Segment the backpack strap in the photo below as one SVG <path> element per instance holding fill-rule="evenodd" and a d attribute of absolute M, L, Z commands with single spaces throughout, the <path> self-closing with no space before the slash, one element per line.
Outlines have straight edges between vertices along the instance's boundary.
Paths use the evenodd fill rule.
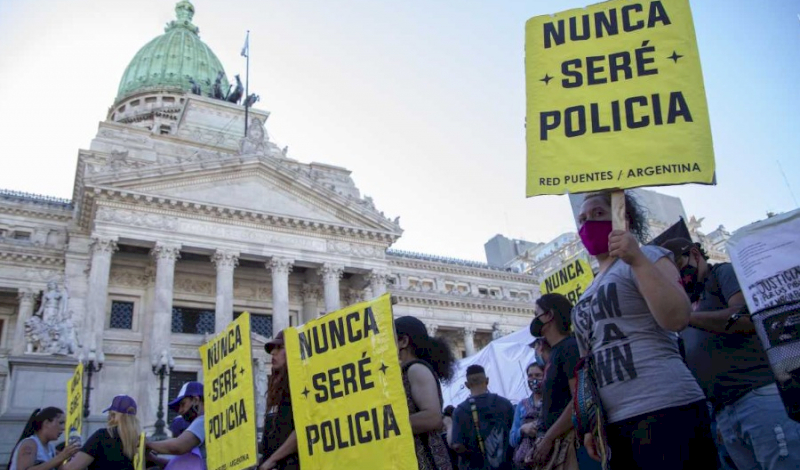
<path fill-rule="evenodd" d="M 485 460 L 486 455 L 484 443 L 482 437 L 480 433 L 479 420 L 476 403 L 473 398 L 469 398 L 469 401 L 476 433 L 478 443 L 482 454 Z"/>

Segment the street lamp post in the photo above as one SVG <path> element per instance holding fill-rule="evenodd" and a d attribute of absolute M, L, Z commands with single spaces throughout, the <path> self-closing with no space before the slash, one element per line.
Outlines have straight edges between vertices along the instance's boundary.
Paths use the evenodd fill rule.
<path fill-rule="evenodd" d="M 87 375 L 87 380 L 85 386 L 84 394 L 85 398 L 83 408 L 83 417 L 87 419 L 90 414 L 90 395 L 93 388 L 91 385 L 93 373 L 98 373 L 103 368 L 104 356 L 102 350 L 98 356 L 93 348 L 91 348 L 84 364 L 84 370 Z M 79 357 L 79 361 L 83 362 L 83 356 Z"/>
<path fill-rule="evenodd" d="M 165 389 L 164 384 L 164 379 L 172 373 L 174 369 L 174 361 L 167 351 L 163 350 L 159 358 L 153 357 L 152 366 L 152 371 L 159 379 L 159 401 L 157 413 L 157 420 L 155 424 L 155 430 L 151 437 L 153 440 L 157 441 L 166 439 L 163 403 L 163 398 Z"/>

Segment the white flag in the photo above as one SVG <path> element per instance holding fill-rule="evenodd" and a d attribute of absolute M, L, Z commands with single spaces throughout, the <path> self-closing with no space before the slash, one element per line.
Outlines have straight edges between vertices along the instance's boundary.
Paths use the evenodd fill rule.
<path fill-rule="evenodd" d="M 248 31 L 244 45 L 241 51 L 241 56 L 244 57 L 248 57 L 249 51 L 249 31 Z"/>

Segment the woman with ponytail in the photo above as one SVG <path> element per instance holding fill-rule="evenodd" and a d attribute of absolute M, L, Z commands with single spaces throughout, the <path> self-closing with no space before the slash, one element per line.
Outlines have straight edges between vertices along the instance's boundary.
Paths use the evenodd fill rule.
<path fill-rule="evenodd" d="M 66 460 L 76 453 L 80 447 L 76 444 L 67 447 L 57 455 L 54 443 L 64 431 L 65 419 L 64 411 L 55 407 L 49 407 L 35 410 L 30 417 L 17 443 L 12 451 L 8 470 L 50 470 L 58 467 Z"/>
<path fill-rule="evenodd" d="M 394 323 L 404 386 L 410 413 L 410 422 L 414 437 L 419 470 L 448 470 L 452 468 L 446 444 L 440 435 L 443 425 L 442 408 L 443 404 L 440 381 L 448 382 L 453 378 L 455 358 L 447 343 L 440 339 L 429 336 L 425 325 L 418 319 L 411 316 L 396 318 Z"/>
<path fill-rule="evenodd" d="M 133 460 L 138 448 L 138 442 L 141 429 L 136 413 L 137 407 L 135 400 L 127 395 L 119 395 L 114 398 L 110 407 L 105 410 L 108 414 L 108 424 L 106 428 L 101 428 L 92 435 L 72 460 L 65 464 L 63 470 L 134 470 Z"/>

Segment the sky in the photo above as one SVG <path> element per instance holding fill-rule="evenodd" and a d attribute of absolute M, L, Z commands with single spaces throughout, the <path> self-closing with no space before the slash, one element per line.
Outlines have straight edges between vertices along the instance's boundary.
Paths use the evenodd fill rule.
<path fill-rule="evenodd" d="M 246 30 L 251 30 L 250 90 L 262 96 L 257 107 L 272 112 L 266 126 L 272 140 L 299 162 L 321 162 L 349 168 L 356 185 L 389 217 L 399 216 L 404 233 L 394 248 L 437 255 L 485 261 L 483 244 L 497 233 L 542 243 L 575 228 L 567 196 L 526 197 L 524 28 L 527 18 L 588 5 L 590 1 L 560 0 L 292 0 L 192 0 L 201 37 L 219 57 L 229 77 L 246 70 L 240 53 Z M 136 52 L 174 18 L 174 0 L 0 0 L 0 188 L 71 199 L 79 147 L 86 150 L 115 98 L 121 76 Z M 691 4 L 700 52 L 715 150 L 718 185 L 688 185 L 656 189 L 681 198 L 687 214 L 705 218 L 702 231 L 709 232 L 723 224 L 730 231 L 763 218 L 768 211 L 781 212 L 796 209 L 800 186 L 800 0 L 692 0 Z"/>

